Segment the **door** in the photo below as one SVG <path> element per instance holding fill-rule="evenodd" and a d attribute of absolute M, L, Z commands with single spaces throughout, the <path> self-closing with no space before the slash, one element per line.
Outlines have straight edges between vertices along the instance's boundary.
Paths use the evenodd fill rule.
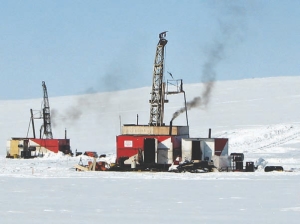
<path fill-rule="evenodd" d="M 202 158 L 202 152 L 200 146 L 200 141 L 192 141 L 192 153 L 191 160 L 201 160 Z"/>
<path fill-rule="evenodd" d="M 145 138 L 144 141 L 144 163 L 155 163 L 155 158 L 156 144 L 156 140 L 153 138 Z"/>

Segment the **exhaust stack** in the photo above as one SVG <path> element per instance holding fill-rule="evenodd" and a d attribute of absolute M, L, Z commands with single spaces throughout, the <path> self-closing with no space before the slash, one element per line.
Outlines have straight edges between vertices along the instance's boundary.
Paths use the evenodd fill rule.
<path fill-rule="evenodd" d="M 208 138 L 211 138 L 211 128 L 209 128 Z"/>
<path fill-rule="evenodd" d="M 170 137 L 172 134 L 172 120 L 170 122 L 169 133 Z"/>

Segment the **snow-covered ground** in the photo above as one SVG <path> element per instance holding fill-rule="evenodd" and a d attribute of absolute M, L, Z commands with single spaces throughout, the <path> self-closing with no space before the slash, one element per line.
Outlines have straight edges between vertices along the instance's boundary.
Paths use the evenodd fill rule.
<path fill-rule="evenodd" d="M 206 137 L 211 127 L 213 137 L 229 137 L 229 152 L 241 152 L 245 154 L 245 161 L 253 161 L 262 167 L 266 164 L 284 166 L 285 172 L 265 173 L 262 168 L 253 173 L 239 172 L 194 174 L 188 173 L 122 172 L 76 172 L 73 165 L 78 163 L 80 158 L 56 155 L 33 159 L 6 159 L 6 141 L 11 137 L 22 137 L 33 135 L 29 127 L 30 109 L 40 109 L 42 99 L 15 101 L 0 101 L 0 140 L 3 149 L 0 153 L 0 217 L 1 223 L 108 223 L 172 223 L 176 222 L 193 223 L 299 223 L 300 213 L 300 124 L 299 112 L 300 104 L 300 77 L 269 78 L 216 82 L 208 106 L 193 109 L 188 113 L 191 137 Z M 100 154 L 105 153 L 113 159 L 115 150 L 115 137 L 120 131 L 120 124 L 135 123 L 138 114 L 140 124 L 147 124 L 149 117 L 149 97 L 150 87 L 117 92 L 92 94 L 88 95 L 51 98 L 51 87 L 47 86 L 52 113 L 53 135 L 57 138 L 64 138 L 65 127 L 71 141 L 72 151 L 96 151 Z M 183 106 L 183 95 L 168 96 L 170 102 L 165 107 L 165 122 L 168 123 L 176 110 Z M 188 84 L 184 86 L 188 101 L 201 94 L 203 88 L 202 84 Z M 172 125 L 185 125 L 185 116 L 181 114 Z M 82 159 L 85 164 L 90 158 L 83 156 Z"/>

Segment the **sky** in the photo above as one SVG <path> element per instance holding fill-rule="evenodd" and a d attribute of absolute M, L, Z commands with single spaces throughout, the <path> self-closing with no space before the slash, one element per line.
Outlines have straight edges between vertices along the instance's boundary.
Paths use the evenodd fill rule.
<path fill-rule="evenodd" d="M 204 77 L 216 80 L 232 80 L 279 76 L 300 76 L 299 56 L 300 40 L 300 1 L 258 1 L 173 1 L 169 0 L 139 1 L 135 0 L 123 1 L 67 1 L 42 1 L 38 0 L 24 1 L 8 1 L 0 0 L 0 78 L 0 100 L 34 99 L 42 97 L 42 81 L 46 82 L 49 97 L 72 95 L 87 93 L 112 91 L 151 86 L 154 60 L 159 32 L 167 31 L 167 43 L 165 57 L 165 77 L 169 78 L 166 72 L 171 72 L 175 79 L 183 79 L 184 83 L 196 83 L 208 81 Z"/>

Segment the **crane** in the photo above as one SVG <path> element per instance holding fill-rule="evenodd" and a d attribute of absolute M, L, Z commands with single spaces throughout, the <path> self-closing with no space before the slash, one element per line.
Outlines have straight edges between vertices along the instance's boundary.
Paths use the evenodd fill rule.
<path fill-rule="evenodd" d="M 150 116 L 149 125 L 154 126 L 162 126 L 164 125 L 163 121 L 164 113 L 164 105 L 167 101 L 165 98 L 165 83 L 163 82 L 164 66 L 164 57 L 165 47 L 168 41 L 165 39 L 167 30 L 166 31 L 159 34 L 159 41 L 157 45 L 155 59 L 154 63 L 153 76 L 152 87 L 151 98 L 149 101 L 151 106 L 150 107 Z"/>
<path fill-rule="evenodd" d="M 43 99 L 44 106 L 43 109 L 43 122 L 44 134 L 46 139 L 53 139 L 51 124 L 50 109 L 48 97 L 47 88 L 45 82 L 43 81 L 42 83 L 44 96 Z"/>

